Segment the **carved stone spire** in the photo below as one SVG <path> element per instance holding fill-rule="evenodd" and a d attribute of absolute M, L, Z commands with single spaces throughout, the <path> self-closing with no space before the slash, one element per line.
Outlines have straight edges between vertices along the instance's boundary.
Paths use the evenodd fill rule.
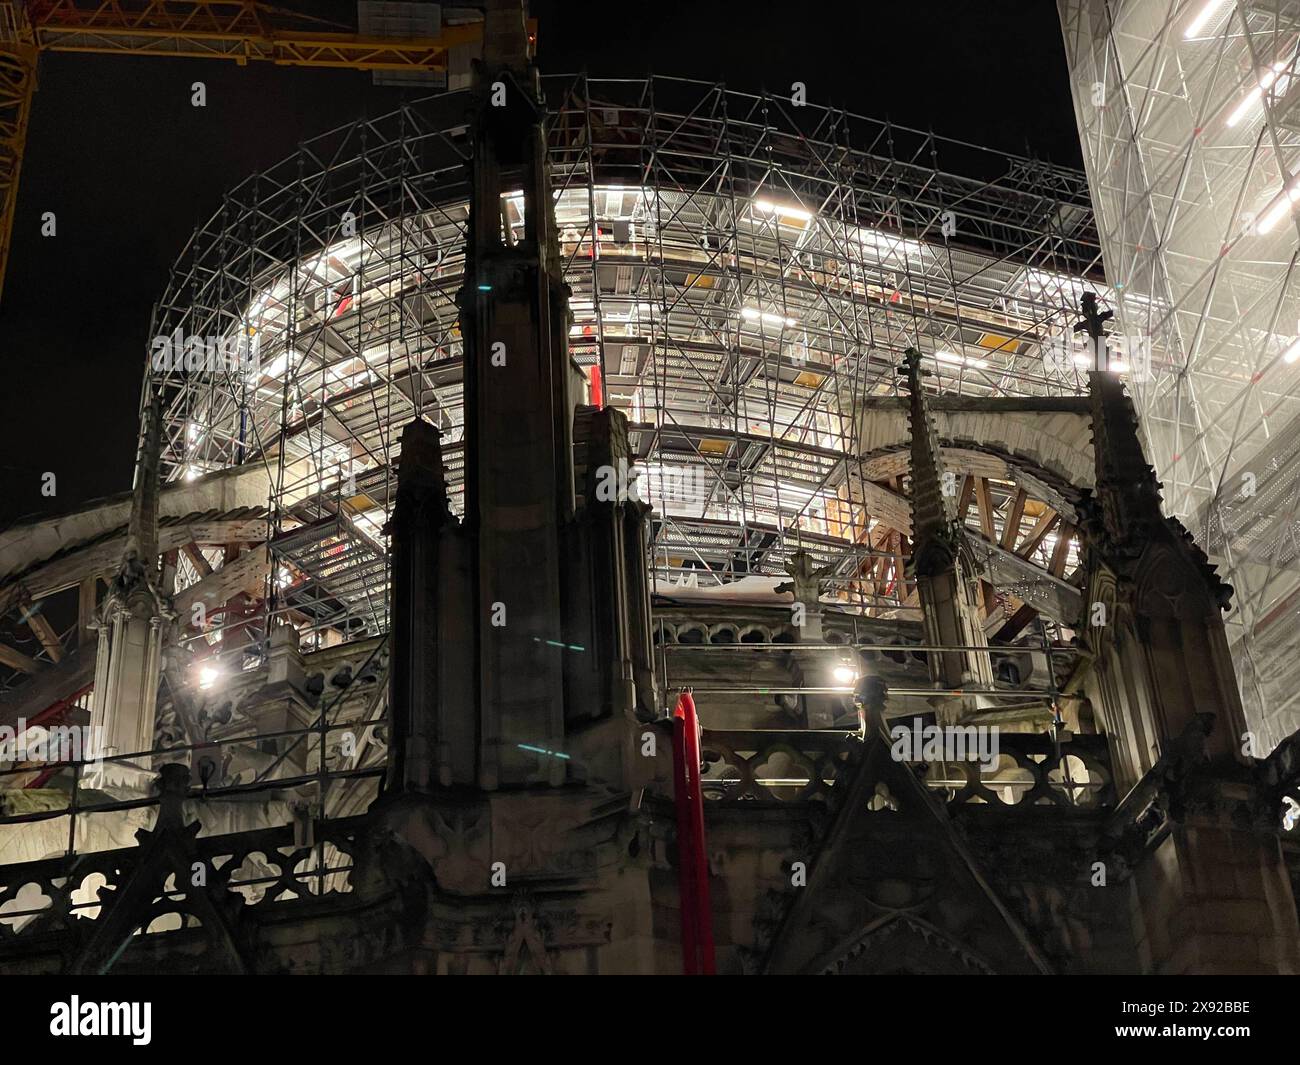
<path fill-rule="evenodd" d="M 392 727 L 386 791 L 425 791 L 434 786 L 470 782 L 473 752 L 448 718 L 450 693 L 462 694 L 470 687 L 462 674 L 471 650 L 460 644 L 448 655 L 457 639 L 447 607 L 454 599 L 455 544 L 443 534 L 456 529 L 448 505 L 438 428 L 418 417 L 403 428 L 394 511 L 385 531 L 391 535 L 393 609 L 390 710 Z M 462 727 L 473 724 L 462 705 L 456 706 Z"/>
<path fill-rule="evenodd" d="M 979 619 L 973 558 L 945 487 L 945 477 L 939 444 L 921 382 L 921 353 L 909 347 L 900 371 L 908 388 L 911 435 L 911 503 L 913 523 L 913 550 L 907 573 L 915 579 L 927 641 L 933 645 L 970 648 L 984 646 L 985 636 Z M 981 651 L 957 650 L 930 654 L 931 677 L 944 687 L 957 688 L 976 683 L 987 688 L 993 685 L 989 655 Z"/>
<path fill-rule="evenodd" d="M 1241 750 L 1244 718 L 1221 613 L 1231 604 L 1232 589 L 1222 582 L 1198 545 L 1176 518 L 1162 516 L 1160 485 L 1142 450 L 1135 411 L 1121 381 L 1111 372 L 1091 372 L 1089 386 L 1097 487 L 1084 525 L 1087 625 L 1082 641 L 1093 656 L 1095 677 L 1084 686 L 1115 744 L 1116 777 L 1131 787 L 1202 713 L 1214 721 L 1206 740 L 1206 751 L 1231 762 Z M 1140 659 L 1125 652 L 1136 645 L 1145 649 Z"/>
<path fill-rule="evenodd" d="M 950 496 L 944 493 L 944 472 L 939 444 L 921 382 L 921 353 L 909 347 L 899 372 L 904 378 L 909 395 L 909 413 L 911 436 L 911 502 L 914 548 L 911 563 L 916 573 L 933 573 L 951 566 L 957 554 L 960 537 Z"/>
<path fill-rule="evenodd" d="M 1160 485 L 1151 466 L 1147 463 L 1138 434 L 1138 418 L 1120 379 L 1111 372 L 1089 372 L 1089 392 L 1092 420 L 1097 496 L 1107 536 L 1114 549 L 1142 552 L 1154 528 L 1162 524 Z"/>

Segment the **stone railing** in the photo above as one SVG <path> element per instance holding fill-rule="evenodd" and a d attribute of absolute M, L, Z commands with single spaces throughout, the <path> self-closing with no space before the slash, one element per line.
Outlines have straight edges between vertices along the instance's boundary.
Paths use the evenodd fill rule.
<path fill-rule="evenodd" d="M 931 790 L 945 793 L 949 805 L 1031 806 L 1042 805 L 1094 808 L 1113 805 L 1114 797 L 1105 736 L 1077 734 L 1061 744 L 1059 758 L 1049 735 L 1025 733 L 999 733 L 996 761 L 986 773 L 976 761 L 946 761 L 904 757 Z M 793 730 L 755 731 L 704 731 L 703 753 L 707 766 L 702 781 L 705 799 L 723 802 L 752 801 L 787 802 L 824 801 L 847 763 L 853 745 L 860 742 L 852 733 Z"/>
<path fill-rule="evenodd" d="M 708 766 L 701 782 L 705 799 L 726 802 L 757 800 L 791 802 L 825 800 L 838 773 L 848 758 L 852 741 L 843 733 L 822 733 L 803 730 L 773 731 L 719 731 L 705 729 L 702 752 Z"/>
<path fill-rule="evenodd" d="M 987 804 L 1009 806 L 1048 805 L 1093 808 L 1113 805 L 1114 797 L 1106 737 L 1099 735 L 1075 735 L 1061 743 L 1059 758 L 1051 737 L 1041 733 L 1001 733 L 998 738 L 999 759 L 991 772 L 984 772 L 979 762 L 911 762 L 925 767 L 923 779 L 931 789 L 947 791 L 950 805 Z"/>
<path fill-rule="evenodd" d="M 355 819 L 316 823 L 314 842 L 295 841 L 294 825 L 193 839 L 174 851 L 175 858 L 145 899 L 141 912 L 131 915 L 142 936 L 172 931 L 201 924 L 201 912 L 196 914 L 195 895 L 225 899 L 233 907 L 264 908 L 297 899 L 350 893 L 356 828 Z M 68 935 L 77 943 L 90 937 L 106 903 L 124 900 L 137 872 L 150 875 L 141 863 L 149 860 L 153 832 L 142 832 L 142 846 L 77 855 L 73 864 L 65 857 L 0 866 L 0 958 L 32 937 Z"/>
<path fill-rule="evenodd" d="M 764 644 L 796 644 L 801 642 L 800 629 L 792 623 L 791 606 L 763 606 L 740 603 L 732 606 L 694 605 L 687 607 L 655 607 L 650 635 L 655 645 Z M 907 654 L 912 645 L 922 643 L 924 636 L 918 624 L 892 620 L 888 625 L 829 607 L 820 614 L 825 644 L 844 645 L 867 643 L 875 645 L 898 644 L 898 655 Z M 924 661 L 924 652 L 916 652 Z"/>

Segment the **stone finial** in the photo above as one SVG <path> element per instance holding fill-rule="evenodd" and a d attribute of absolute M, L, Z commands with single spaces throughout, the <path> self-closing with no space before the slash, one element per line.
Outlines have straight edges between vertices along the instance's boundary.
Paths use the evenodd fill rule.
<path fill-rule="evenodd" d="M 1086 332 L 1096 348 L 1106 335 L 1105 323 L 1114 317 L 1114 311 L 1101 312 L 1096 294 L 1092 292 L 1084 292 L 1081 298 L 1080 305 L 1081 320 L 1074 325 L 1073 329 L 1075 333 Z"/>

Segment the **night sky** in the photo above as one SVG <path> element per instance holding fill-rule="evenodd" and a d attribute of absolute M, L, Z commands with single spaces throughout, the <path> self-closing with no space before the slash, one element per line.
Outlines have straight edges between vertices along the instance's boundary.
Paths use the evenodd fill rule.
<path fill-rule="evenodd" d="M 363 115 L 382 115 L 414 91 L 374 87 L 369 74 L 188 60 L 48 54 L 41 61 L 5 290 L 0 300 L 0 356 L 8 373 L 0 402 L 7 446 L 0 462 L 0 528 L 20 515 L 61 512 L 89 499 L 129 489 L 151 307 L 192 230 L 218 208 L 223 190 L 288 155 L 298 142 Z M 792 80 L 807 83 L 809 99 L 979 144 L 1075 166 L 1080 164 L 1059 22 L 1050 0 L 928 0 L 793 4 L 771 0 L 655 0 L 645 3 L 532 0 L 539 23 L 539 63 L 546 74 L 587 70 L 594 75 L 661 74 L 722 81 L 737 91 L 788 91 Z M 189 86 L 198 79 L 207 85 L 207 108 L 191 107 Z M 40 237 L 40 217 L 45 210 L 57 213 L 57 237 Z M 39 493 L 42 472 L 57 474 L 58 495 L 48 500 Z M 279 6 L 315 11 L 338 5 L 288 1 Z"/>

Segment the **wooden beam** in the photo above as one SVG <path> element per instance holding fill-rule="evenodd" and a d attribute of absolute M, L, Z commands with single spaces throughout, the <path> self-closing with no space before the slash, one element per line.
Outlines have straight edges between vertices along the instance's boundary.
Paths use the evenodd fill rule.
<path fill-rule="evenodd" d="M 964 524 L 966 516 L 974 497 L 975 485 L 975 477 L 965 474 L 957 508 L 957 521 Z"/>
<path fill-rule="evenodd" d="M 885 556 L 884 552 L 889 551 L 893 535 L 893 531 L 882 525 L 877 525 L 878 538 L 872 548 L 882 552 L 882 556 L 878 561 L 877 571 L 873 589 L 873 595 L 878 598 L 882 596 L 886 581 L 887 574 L 892 563 L 892 558 Z"/>
<path fill-rule="evenodd" d="M 182 546 L 181 550 L 199 573 L 201 578 L 212 574 L 213 568 L 201 551 L 196 543 L 192 542 Z"/>
<path fill-rule="evenodd" d="M 1073 521 L 1077 520 L 1077 512 L 1073 503 L 1052 485 L 1035 476 L 1027 470 L 1013 464 L 1009 468 L 1009 476 L 1020 486 L 1027 490 L 1031 498 L 1042 502 L 1064 516 L 1065 520 Z"/>
<path fill-rule="evenodd" d="M 979 583 L 982 597 L 982 606 L 985 620 L 997 610 L 999 605 L 994 586 L 986 580 L 981 579 Z"/>
<path fill-rule="evenodd" d="M 1058 578 L 1063 578 L 1068 558 L 1068 553 L 1071 537 L 1074 532 L 1073 526 L 1062 525 L 1058 532 L 1058 537 L 1049 562 L 1049 573 Z"/>
<path fill-rule="evenodd" d="M 941 446 L 941 457 L 945 469 L 998 479 L 1008 479 L 1011 475 L 1010 466 L 1005 460 L 990 453 L 972 449 Z M 910 449 L 905 445 L 895 450 L 860 461 L 859 468 L 865 478 L 878 481 L 907 473 L 910 467 Z"/>
<path fill-rule="evenodd" d="M 993 640 L 1004 643 L 1009 642 L 1019 635 L 1030 622 L 1037 616 L 1038 612 L 1035 608 L 1026 603 L 1022 603 L 1011 617 L 1007 619 L 993 636 Z"/>
<path fill-rule="evenodd" d="M 192 621 L 194 604 L 202 602 L 205 615 L 212 615 L 224 610 L 232 614 L 244 610 L 248 596 L 260 597 L 270 566 L 269 554 L 264 544 L 226 562 L 221 570 L 209 574 L 199 581 L 177 593 L 173 601 L 174 607 L 187 627 Z"/>
<path fill-rule="evenodd" d="M 855 594 L 860 600 L 864 597 L 867 583 L 870 579 L 875 560 L 869 555 L 856 562 L 849 584 L 842 595 L 850 598 Z M 850 508 L 852 512 L 850 528 L 853 532 L 853 540 L 856 545 L 867 546 L 870 552 L 870 515 L 862 512 L 860 507 L 851 503 L 841 503 L 841 508 Z M 857 517 L 860 512 L 861 522 L 857 524 Z"/>
<path fill-rule="evenodd" d="M 977 477 L 976 482 L 975 493 L 981 533 L 990 543 L 996 543 L 996 536 L 993 515 L 993 508 L 991 503 L 988 479 L 984 477 Z"/>
<path fill-rule="evenodd" d="M 878 522 L 874 533 L 871 526 L 872 517 L 869 513 L 863 512 L 861 530 L 855 537 L 855 544 L 866 547 L 868 554 L 857 567 L 857 591 L 859 596 L 872 594 L 874 576 L 879 560 L 874 553 L 879 550 L 876 544 L 880 534 L 881 526 Z"/>
<path fill-rule="evenodd" d="M 45 649 L 53 662 L 57 664 L 63 659 L 64 649 L 58 635 L 41 610 L 40 604 L 34 603 L 29 596 L 24 596 L 19 605 L 22 618 Z"/>
<path fill-rule="evenodd" d="M 868 514 L 892 528 L 911 533 L 911 503 L 909 498 L 903 495 L 896 485 L 886 486 L 860 477 L 851 472 L 848 485 L 850 502 L 862 507 Z"/>
<path fill-rule="evenodd" d="M 32 674 L 37 673 L 41 667 L 34 659 L 4 644 L 0 644 L 0 664 L 19 671 Z"/>
<path fill-rule="evenodd" d="M 1019 532 L 1028 496 L 1026 490 L 1022 488 L 1018 488 L 1008 508 L 1000 543 L 1003 550 L 1011 551 L 1019 537 Z"/>
<path fill-rule="evenodd" d="M 990 543 L 997 543 L 994 521 L 994 513 L 988 477 L 976 476 L 975 495 L 981 535 Z M 999 606 L 993 585 L 981 578 L 979 584 L 983 620 L 987 620 Z"/>
<path fill-rule="evenodd" d="M 1030 557 L 1044 539 L 1060 521 L 1060 514 L 1050 510 L 1045 510 L 1031 530 L 1025 541 L 1016 549 L 1016 553 L 1026 558 Z"/>

